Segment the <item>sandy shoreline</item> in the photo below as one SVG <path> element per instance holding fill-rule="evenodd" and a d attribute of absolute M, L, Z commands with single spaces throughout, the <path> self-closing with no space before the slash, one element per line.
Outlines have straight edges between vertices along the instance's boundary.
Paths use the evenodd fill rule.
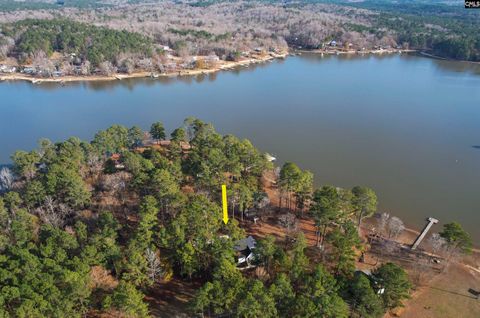
<path fill-rule="evenodd" d="M 309 50 L 297 49 L 292 52 L 297 53 L 309 53 L 331 55 L 357 55 L 361 56 L 368 55 L 397 54 L 408 53 L 413 53 L 418 52 L 417 50 L 399 49 L 389 49 L 367 50 L 363 51 L 353 50 L 347 50 L 349 51 L 341 50 L 336 50 L 332 49 L 328 50 L 323 49 Z"/>
<path fill-rule="evenodd" d="M 421 232 L 421 231 L 406 227 L 403 232 L 399 237 L 394 240 L 405 245 L 412 245 L 417 237 Z M 373 216 L 364 220 L 364 224 L 362 225 L 362 229 L 368 233 L 368 227 L 376 227 L 377 223 L 377 217 Z M 472 256 L 476 257 L 480 257 L 480 250 L 475 244 L 472 250 Z M 428 235 L 424 240 L 426 243 L 431 234 L 437 232 L 439 232 L 443 229 L 439 228 L 438 229 L 429 231 Z M 424 246 L 425 242 L 421 245 Z"/>
<path fill-rule="evenodd" d="M 331 55 L 356 55 L 360 56 L 371 55 L 385 55 L 409 53 L 417 53 L 422 56 L 429 58 L 438 59 L 449 61 L 449 59 L 443 58 L 420 51 L 416 50 L 401 50 L 397 49 L 383 50 L 371 50 L 361 51 L 351 50 L 347 51 L 339 50 L 326 50 L 322 49 L 312 50 L 293 49 L 293 50 L 280 53 L 272 53 L 264 55 L 259 55 L 239 61 L 221 61 L 218 66 L 208 69 L 184 69 L 172 72 L 164 73 L 160 73 L 145 71 L 140 71 L 129 74 L 119 73 L 109 76 L 98 75 L 82 76 L 66 76 L 51 78 L 45 78 L 28 75 L 22 73 L 4 74 L 0 74 L 0 81 L 27 81 L 33 84 L 48 83 L 57 83 L 62 84 L 70 82 L 114 81 L 118 80 L 140 78 L 171 78 L 179 76 L 192 76 L 215 73 L 224 70 L 228 70 L 240 67 L 246 67 L 252 64 L 258 64 L 277 59 L 283 59 L 290 55 L 310 54 Z M 480 62 L 462 61 L 457 61 L 476 64 Z"/>
<path fill-rule="evenodd" d="M 263 63 L 275 59 L 282 59 L 289 55 L 287 51 L 283 53 L 275 54 L 272 53 L 264 56 L 257 56 L 239 61 L 235 62 L 223 61 L 217 67 L 209 69 L 186 69 L 173 72 L 158 74 L 154 72 L 149 72 L 145 71 L 128 74 L 116 74 L 109 76 L 101 76 L 97 75 L 87 76 L 67 76 L 52 78 L 44 78 L 27 75 L 21 73 L 5 74 L 0 75 L 0 81 L 27 81 L 33 84 L 48 83 L 57 83 L 61 84 L 69 82 L 80 82 L 103 81 L 111 81 L 136 78 L 168 78 L 180 76 L 194 76 L 204 74 L 209 74 L 225 70 L 233 69 L 237 67 L 246 66 L 253 64 Z"/>

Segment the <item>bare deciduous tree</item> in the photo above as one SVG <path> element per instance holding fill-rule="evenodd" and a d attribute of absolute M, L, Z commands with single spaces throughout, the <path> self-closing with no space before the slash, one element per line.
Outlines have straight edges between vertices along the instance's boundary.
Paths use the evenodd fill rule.
<path fill-rule="evenodd" d="M 79 75 L 83 75 L 85 76 L 90 74 L 91 72 L 91 63 L 88 61 L 86 61 L 81 64 L 79 69 L 80 73 Z"/>
<path fill-rule="evenodd" d="M 59 69 L 63 74 L 64 75 L 73 75 L 74 73 L 74 69 L 73 65 L 69 62 L 68 61 L 63 61 L 59 67 Z"/>
<path fill-rule="evenodd" d="M 100 63 L 98 67 L 99 72 L 103 75 L 108 76 L 110 76 L 117 72 L 117 68 L 110 62 L 109 61 L 105 61 L 101 63 Z"/>
<path fill-rule="evenodd" d="M 432 248 L 433 253 L 436 254 L 442 254 L 446 248 L 447 247 L 447 243 L 445 239 L 442 237 L 441 237 L 439 233 L 433 233 L 429 239 L 428 240 Z"/>
<path fill-rule="evenodd" d="M 382 213 L 379 218 L 378 221 L 378 229 L 381 234 L 386 236 L 390 239 L 396 239 L 405 229 L 404 223 L 403 222 L 400 218 L 393 216 L 391 216 L 387 213 Z"/>
<path fill-rule="evenodd" d="M 258 209 L 263 209 L 267 207 L 270 203 L 270 201 L 269 197 L 265 194 L 260 196 L 259 197 L 254 203 L 255 208 Z"/>
<path fill-rule="evenodd" d="M 38 74 L 44 77 L 48 77 L 52 76 L 53 72 L 57 70 L 53 62 L 50 60 L 45 52 L 40 50 L 40 51 L 35 52 L 32 63 L 34 68 L 36 68 Z"/>
<path fill-rule="evenodd" d="M 161 265 L 160 259 L 158 253 L 148 248 L 145 253 L 145 257 L 147 261 L 148 266 L 147 270 L 148 272 L 147 274 L 150 280 L 154 282 L 158 279 L 163 275 L 163 271 Z"/>
<path fill-rule="evenodd" d="M 6 36 L 0 35 L 0 60 L 3 59 L 7 58 L 7 57 L 10 52 L 14 47 L 15 43 L 15 40 L 12 38 Z"/>
<path fill-rule="evenodd" d="M 393 216 L 388 221 L 387 227 L 388 229 L 388 237 L 394 239 L 395 239 L 404 231 L 405 227 L 403 222 L 400 218 Z"/>
<path fill-rule="evenodd" d="M 386 235 L 387 231 L 387 224 L 390 217 L 391 216 L 387 213 L 382 213 L 379 218 L 378 221 L 378 230 L 382 235 Z"/>
<path fill-rule="evenodd" d="M 11 189 L 13 185 L 15 178 L 12 172 L 9 168 L 5 167 L 4 167 L 0 169 L 0 192 L 7 191 Z"/>
<path fill-rule="evenodd" d="M 66 205 L 62 203 L 57 203 L 51 196 L 47 196 L 44 201 L 43 205 L 36 209 L 35 211 L 43 222 L 51 225 L 57 227 L 63 227 L 67 216 L 72 213 L 72 210 Z"/>
<path fill-rule="evenodd" d="M 416 286 L 423 286 L 427 284 L 431 279 L 435 273 L 432 268 L 428 258 L 420 258 L 411 264 L 412 268 L 410 275 L 411 278 L 413 282 Z"/>
<path fill-rule="evenodd" d="M 103 163 L 99 155 L 98 155 L 94 153 L 89 153 L 87 157 L 87 164 L 90 176 L 94 177 L 98 177 L 101 171 L 102 171 Z"/>
<path fill-rule="evenodd" d="M 288 214 L 284 214 L 278 217 L 278 223 L 283 227 L 286 229 L 287 234 L 293 231 L 296 231 L 297 229 L 298 224 L 297 219 L 295 215 L 291 213 L 286 213 Z"/>

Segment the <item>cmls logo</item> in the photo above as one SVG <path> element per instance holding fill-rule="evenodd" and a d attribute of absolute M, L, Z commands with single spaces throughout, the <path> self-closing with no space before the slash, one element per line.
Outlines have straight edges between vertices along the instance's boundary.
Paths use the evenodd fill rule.
<path fill-rule="evenodd" d="M 480 9 L 480 1 L 478 0 L 465 0 L 465 8 L 469 9 L 473 9 L 475 8 Z"/>

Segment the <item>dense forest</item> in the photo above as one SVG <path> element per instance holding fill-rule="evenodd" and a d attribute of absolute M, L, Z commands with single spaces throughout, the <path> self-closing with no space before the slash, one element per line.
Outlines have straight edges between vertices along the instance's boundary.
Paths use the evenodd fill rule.
<path fill-rule="evenodd" d="M 153 49 L 153 44 L 151 40 L 139 34 L 125 31 L 120 31 L 64 20 L 44 20 L 33 19 L 29 20 L 25 20 L 9 25 L 2 26 L 1 32 L 5 36 L 17 39 L 14 48 L 15 54 L 24 60 L 38 52 L 41 51 L 50 56 L 55 52 L 67 54 L 73 54 L 82 61 L 88 60 L 94 67 L 105 61 L 114 62 L 123 53 L 128 53 L 137 54 L 143 57 L 151 56 Z"/>
<path fill-rule="evenodd" d="M 251 57 L 254 52 L 286 52 L 288 48 L 303 49 L 317 49 L 328 48 L 330 41 L 335 40 L 337 45 L 334 49 L 361 52 L 378 49 L 395 50 L 414 49 L 444 58 L 473 61 L 480 61 L 479 13 L 475 10 L 459 9 L 457 5 L 438 2 L 372 0 L 357 2 L 338 0 L 266 1 L 161 1 L 155 2 L 118 0 L 81 2 L 67 1 L 62 5 L 40 0 L 35 2 L 11 4 L 3 9 L 0 1 L 0 61 L 8 58 L 7 65 L 32 65 L 38 75 L 49 77 L 56 73 L 62 75 L 90 75 L 94 73 L 106 75 L 139 71 L 163 73 L 195 68 L 214 68 L 219 60 L 230 61 Z M 198 56 L 207 57 L 210 63 L 195 63 Z"/>
<path fill-rule="evenodd" d="M 376 19 L 372 20 L 372 28 L 377 31 L 387 29 L 395 31 L 398 43 L 407 43 L 412 48 L 431 51 L 435 55 L 453 59 L 475 61 L 480 61 L 480 18 L 479 10 L 465 10 L 462 2 L 458 1 L 451 3 L 440 1 L 433 1 L 413 0 L 400 2 L 387 0 L 370 0 L 358 2 L 352 2 L 341 0 L 325 0 L 325 2 L 338 4 L 381 12 Z"/>
<path fill-rule="evenodd" d="M 413 284 L 404 269 L 390 261 L 378 264 L 370 276 L 356 270 L 356 260 L 366 244 L 357 231 L 362 221 L 376 212 L 377 199 L 373 190 L 363 187 L 343 189 L 327 185 L 314 190 L 312 174 L 288 162 L 278 169 L 247 140 L 217 133 L 211 125 L 190 117 L 183 125 L 172 132 L 169 140 L 161 122 L 155 122 L 148 133 L 135 126 L 130 128 L 116 125 L 97 133 L 90 143 L 73 137 L 57 144 L 42 138 L 37 150 L 16 152 L 12 155 L 13 167 L 0 169 L 0 317 L 81 317 L 106 313 L 119 317 L 148 317 L 155 306 L 144 298 L 162 287 L 159 283 L 174 278 L 182 282 L 195 282 L 201 285 L 186 309 L 190 316 L 219 317 L 381 317 L 384 312 L 400 305 L 408 296 Z M 234 246 L 246 236 L 248 213 L 269 214 L 290 229 L 287 241 L 268 235 L 259 237 L 250 269 L 240 270 L 237 265 Z M 469 251 L 472 240 L 456 222 L 446 225 L 436 242 L 447 251 Z M 302 231 L 291 226 L 300 217 L 312 219 L 317 229 L 317 242 L 314 247 L 308 244 Z M 273 208 L 262 181 L 268 172 L 276 175 L 281 208 Z M 220 187 L 227 184 L 230 220 L 226 225 L 222 220 Z M 391 234 L 401 227 L 389 225 Z"/>
<path fill-rule="evenodd" d="M 94 8 L 98 8 L 108 6 L 113 4 L 113 1 L 89 0 L 59 0 L 61 1 L 53 0 L 38 0 L 20 1 L 4 0 L 0 0 L 0 11 L 30 10 L 55 9 L 64 7 L 87 8 L 91 9 Z"/>

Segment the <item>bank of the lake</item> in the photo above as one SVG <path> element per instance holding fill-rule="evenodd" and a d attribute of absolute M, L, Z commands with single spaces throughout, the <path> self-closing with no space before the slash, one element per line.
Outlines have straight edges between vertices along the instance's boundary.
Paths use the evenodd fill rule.
<path fill-rule="evenodd" d="M 305 50 L 299 49 L 295 49 L 290 53 L 287 51 L 274 53 L 274 52 L 259 54 L 251 54 L 251 56 L 242 58 L 237 61 L 220 61 L 213 67 L 205 68 L 181 69 L 174 71 L 160 73 L 138 70 L 131 73 L 116 73 L 109 75 L 72 75 L 49 77 L 44 77 L 26 74 L 21 72 L 5 73 L 0 73 L 0 81 L 26 81 L 33 84 L 50 83 L 55 83 L 62 84 L 74 82 L 93 82 L 112 81 L 129 79 L 150 78 L 170 78 L 180 76 L 194 76 L 210 74 L 225 70 L 229 70 L 240 67 L 248 67 L 254 64 L 269 62 L 276 59 L 283 59 L 290 55 L 294 56 L 304 54 L 318 54 L 322 56 L 327 55 L 347 55 L 351 56 L 356 55 L 363 57 L 369 55 L 409 54 L 417 52 L 416 50 L 388 49 L 362 50 L 364 51 L 354 50 L 345 50 L 337 48 L 331 48 L 329 49 Z M 432 55 L 425 54 L 425 56 L 436 57 Z M 205 57 L 195 57 L 199 59 Z"/>
<path fill-rule="evenodd" d="M 316 174 L 316 185 L 327 184 L 349 187 L 359 184 L 373 187 L 378 194 L 381 210 L 399 216 L 415 229 L 423 227 L 425 217 L 433 216 L 444 222 L 458 220 L 472 233 L 478 246 L 480 235 L 478 231 L 480 198 L 477 193 L 480 185 L 480 89 L 480 68 L 471 64 L 400 55 L 370 56 L 324 56 L 304 54 L 250 67 L 239 67 L 227 72 L 154 79 L 127 79 L 119 81 L 66 83 L 63 87 L 55 83 L 38 85 L 22 82 L 4 82 L 0 84 L 0 150 L 0 163 L 8 162 L 10 154 L 17 149 L 32 149 L 41 136 L 60 141 L 73 135 L 90 140 L 96 131 L 117 123 L 129 126 L 138 125 L 145 129 L 155 120 L 163 120 L 168 130 L 177 127 L 185 117 L 195 116 L 215 124 L 219 131 L 247 138 L 263 150 L 274 154 L 282 161 L 293 161 Z"/>
<path fill-rule="evenodd" d="M 174 71 L 162 73 L 159 73 L 147 71 L 135 71 L 129 74 L 125 73 L 117 73 L 109 75 L 94 75 L 78 76 L 74 75 L 51 77 L 40 77 L 17 72 L 0 74 L 0 81 L 26 81 L 33 84 L 50 83 L 55 83 L 62 84 L 74 82 L 96 82 L 122 80 L 128 79 L 151 78 L 168 78 L 180 76 L 191 76 L 204 75 L 240 67 L 247 67 L 254 64 L 263 63 L 277 59 L 282 59 L 288 56 L 288 52 L 280 52 L 278 53 L 261 54 L 253 55 L 248 58 L 243 58 L 237 61 L 219 61 L 216 66 L 208 68 L 181 69 Z"/>

